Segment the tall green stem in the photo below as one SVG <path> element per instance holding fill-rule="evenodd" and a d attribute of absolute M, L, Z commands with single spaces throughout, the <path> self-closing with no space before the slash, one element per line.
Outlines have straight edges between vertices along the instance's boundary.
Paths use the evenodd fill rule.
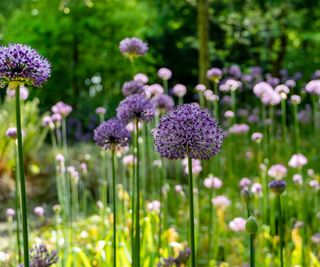
<path fill-rule="evenodd" d="M 190 231 L 191 251 L 191 257 L 192 267 L 196 267 L 196 263 L 195 244 L 194 223 L 194 209 L 193 190 L 193 184 L 192 165 L 192 158 L 190 157 L 188 157 L 188 162 L 189 190 L 189 199 L 190 219 Z"/>
<path fill-rule="evenodd" d="M 255 256 L 254 241 L 254 236 L 255 238 L 254 234 L 250 234 L 250 267 L 255 267 Z"/>
<path fill-rule="evenodd" d="M 25 183 L 24 166 L 23 154 L 22 137 L 21 122 L 20 99 L 20 88 L 18 85 L 15 90 L 16 90 L 15 94 L 16 114 L 17 137 L 18 149 L 18 155 L 20 186 L 21 205 L 22 219 L 23 244 L 24 258 L 24 266 L 29 266 L 29 256 L 28 231 L 27 210 L 26 187 Z"/>
<path fill-rule="evenodd" d="M 281 201 L 281 197 L 279 193 L 277 196 L 278 207 L 279 217 L 278 227 L 280 238 L 280 257 L 280 266 L 282 267 L 284 266 L 283 253 L 283 246 L 284 242 L 283 233 L 283 223 L 282 212 Z"/>
<path fill-rule="evenodd" d="M 137 119 L 135 123 L 136 133 L 136 159 L 137 163 L 136 168 L 136 207 L 136 211 L 135 229 L 136 227 L 135 235 L 136 239 L 135 242 L 136 248 L 135 246 L 136 254 L 136 267 L 140 267 L 140 218 L 139 220 L 140 214 L 140 191 L 139 162 L 139 142 L 138 144 L 139 136 L 139 130 L 138 125 L 139 121 Z"/>
<path fill-rule="evenodd" d="M 116 229 L 117 215 L 116 196 L 116 186 L 115 167 L 115 152 L 116 151 L 112 150 L 112 175 L 113 193 L 113 266 L 116 267 L 117 263 L 117 259 L 116 254 L 117 256 L 116 239 Z"/>
<path fill-rule="evenodd" d="M 281 102 L 282 119 L 282 125 L 283 141 L 287 140 L 286 139 L 287 134 L 286 117 L 286 104 L 285 99 L 282 99 Z"/>

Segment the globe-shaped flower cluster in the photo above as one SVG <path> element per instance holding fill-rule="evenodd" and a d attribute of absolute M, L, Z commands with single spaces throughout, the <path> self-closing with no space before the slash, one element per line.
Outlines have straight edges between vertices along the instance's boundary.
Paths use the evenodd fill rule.
<path fill-rule="evenodd" d="M 39 55 L 37 51 L 28 46 L 19 44 L 11 44 L 8 46 L 4 46 L 0 47 L 0 80 L 5 83 L 16 82 L 37 87 L 41 87 L 43 83 L 47 81 L 50 76 L 51 72 L 51 67 L 49 63 L 46 59 Z"/>
<path fill-rule="evenodd" d="M 158 126 L 153 132 L 155 148 L 162 157 L 170 159 L 183 159 L 186 157 L 190 157 L 194 159 L 209 159 L 218 153 L 221 148 L 224 135 L 222 130 L 216 121 L 207 110 L 203 109 L 202 110 L 198 104 L 192 103 L 194 104 L 184 104 L 170 111 L 161 118 Z"/>

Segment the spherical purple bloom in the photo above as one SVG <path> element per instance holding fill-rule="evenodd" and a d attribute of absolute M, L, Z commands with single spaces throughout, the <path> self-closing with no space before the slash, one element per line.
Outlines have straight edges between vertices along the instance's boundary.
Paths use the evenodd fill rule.
<path fill-rule="evenodd" d="M 280 179 L 284 178 L 287 174 L 287 169 L 284 165 L 280 164 L 276 164 L 274 165 L 273 165 L 269 168 L 268 173 L 269 176 L 274 178 L 276 179 Z"/>
<path fill-rule="evenodd" d="M 127 96 L 136 94 L 140 94 L 144 92 L 143 89 L 143 85 L 141 83 L 134 80 L 126 82 L 125 82 L 122 88 L 122 92 L 124 96 Z"/>
<path fill-rule="evenodd" d="M 39 55 L 37 51 L 28 46 L 19 44 L 11 44 L 8 46 L 4 46 L 0 47 L 0 80 L 1 80 L 7 83 L 16 82 L 37 87 L 41 87 L 48 79 L 50 77 L 51 69 L 49 62 L 46 59 Z"/>
<path fill-rule="evenodd" d="M 51 109 L 53 113 L 55 113 L 59 114 L 63 117 L 65 117 L 69 115 L 72 111 L 72 107 L 69 105 L 61 101 L 57 102 L 54 106 L 53 105 Z"/>
<path fill-rule="evenodd" d="M 272 91 L 273 89 L 271 85 L 269 83 L 265 82 L 258 82 L 253 88 L 253 90 L 254 94 L 258 97 L 262 97 L 263 94 L 267 91 Z"/>
<path fill-rule="evenodd" d="M 14 217 L 16 213 L 14 209 L 10 208 L 9 207 L 6 211 L 6 213 L 7 217 L 12 218 Z"/>
<path fill-rule="evenodd" d="M 241 179 L 239 183 L 239 186 L 241 189 L 246 188 L 251 184 L 251 180 L 249 178 L 245 177 Z"/>
<path fill-rule="evenodd" d="M 221 188 L 223 184 L 222 180 L 217 177 L 212 176 L 214 175 L 209 175 L 208 177 L 204 179 L 204 185 L 206 188 L 213 189 L 217 189 Z"/>
<path fill-rule="evenodd" d="M 214 82 L 218 82 L 221 78 L 223 74 L 221 69 L 217 68 L 212 68 L 207 71 L 207 76 L 208 80 L 210 80 Z"/>
<path fill-rule="evenodd" d="M 45 246 L 46 245 L 41 244 L 33 247 L 30 251 L 30 267 L 49 267 L 58 262 L 58 255 L 57 251 L 49 252 Z M 23 265 L 19 265 L 19 267 L 23 267 Z"/>
<path fill-rule="evenodd" d="M 268 186 L 269 186 L 269 187 L 274 193 L 279 194 L 283 193 L 286 187 L 286 182 L 283 180 L 274 180 L 270 182 Z"/>
<path fill-rule="evenodd" d="M 170 111 L 161 118 L 158 126 L 153 132 L 155 147 L 162 157 L 172 159 L 183 159 L 186 157 L 190 157 L 194 159 L 208 159 L 214 156 L 220 151 L 224 137 L 223 132 L 216 121 L 207 110 L 201 109 L 198 104 L 192 103 L 194 104 L 184 104 Z"/>
<path fill-rule="evenodd" d="M 287 80 L 285 81 L 285 85 L 290 88 L 294 88 L 296 85 L 296 81 L 292 79 Z"/>
<path fill-rule="evenodd" d="M 117 118 L 113 118 L 100 124 L 94 131 L 94 139 L 95 143 L 103 148 L 103 149 L 108 150 L 114 150 L 120 147 L 124 147 L 127 146 L 131 136 L 129 132 L 126 128 L 124 124 Z"/>
<path fill-rule="evenodd" d="M 297 105 L 301 103 L 301 97 L 298 95 L 292 95 L 290 98 L 290 100 L 293 105 Z"/>
<path fill-rule="evenodd" d="M 232 65 L 228 70 L 228 74 L 236 78 L 240 78 L 242 73 L 241 74 L 241 70 L 240 67 L 236 65 Z"/>
<path fill-rule="evenodd" d="M 293 182 L 298 185 L 302 185 L 303 183 L 303 179 L 302 175 L 298 174 L 294 174 L 292 178 Z"/>
<path fill-rule="evenodd" d="M 160 68 L 157 73 L 158 77 L 163 80 L 169 80 L 172 76 L 172 71 L 170 69 L 166 68 Z"/>
<path fill-rule="evenodd" d="M 97 107 L 95 111 L 97 113 L 95 114 L 102 115 L 106 114 L 106 108 L 102 107 Z"/>
<path fill-rule="evenodd" d="M 259 132 L 254 132 L 251 137 L 251 140 L 257 143 L 261 143 L 261 142 L 263 138 L 263 134 Z"/>
<path fill-rule="evenodd" d="M 174 106 L 174 101 L 171 96 L 164 94 L 160 94 L 162 95 L 157 95 L 152 98 L 151 101 L 153 103 L 155 107 L 163 111 L 167 111 L 173 108 Z"/>
<path fill-rule="evenodd" d="M 146 85 L 144 84 L 148 83 L 149 78 L 148 77 L 146 74 L 142 73 L 139 73 L 135 75 L 134 78 L 135 81 L 141 83 L 142 85 Z"/>
<path fill-rule="evenodd" d="M 43 217 L 45 212 L 43 207 L 37 206 L 39 207 L 35 207 L 34 210 L 35 215 L 39 217 Z"/>
<path fill-rule="evenodd" d="M 9 127 L 6 132 L 6 136 L 10 138 L 15 139 L 17 138 L 17 129 L 13 127 Z"/>
<path fill-rule="evenodd" d="M 145 85 L 143 88 L 145 94 L 148 99 L 149 99 L 157 95 L 163 94 L 164 93 L 164 89 L 163 89 L 162 85 L 161 85 L 157 83 L 153 84 L 149 85 L 151 86 Z"/>
<path fill-rule="evenodd" d="M 132 59 L 136 57 L 145 55 L 147 53 L 148 49 L 148 45 L 141 40 L 141 39 L 134 37 L 130 38 L 126 38 L 121 41 L 119 45 L 120 52 L 125 55 Z"/>
<path fill-rule="evenodd" d="M 308 163 L 308 161 L 306 157 L 302 154 L 298 153 L 300 154 L 294 154 L 291 158 L 288 163 L 289 166 L 293 168 L 301 168 Z"/>
<path fill-rule="evenodd" d="M 234 134 L 244 134 L 248 132 L 249 132 L 250 128 L 247 124 L 236 124 L 232 125 L 229 129 L 229 133 Z"/>
<path fill-rule="evenodd" d="M 259 196 L 261 196 L 263 192 L 262 187 L 262 185 L 260 183 L 256 182 L 252 185 L 251 190 L 251 191 L 254 195 Z"/>
<path fill-rule="evenodd" d="M 155 108 L 153 104 L 150 100 L 146 99 L 143 95 L 137 94 L 135 95 L 128 96 L 128 97 L 121 101 L 117 109 L 117 116 L 123 123 L 127 123 L 131 121 L 136 120 L 147 122 L 153 119 L 153 118 L 155 114 Z"/>
<path fill-rule="evenodd" d="M 206 86 L 202 84 L 199 84 L 195 86 L 195 90 L 198 92 L 205 92 L 206 90 Z"/>
<path fill-rule="evenodd" d="M 182 96 L 186 95 L 187 91 L 187 89 L 185 85 L 180 84 L 176 84 L 173 88 L 172 90 L 174 95 L 178 97 L 184 97 Z"/>
<path fill-rule="evenodd" d="M 229 227 L 232 231 L 237 232 L 244 232 L 245 230 L 246 220 L 240 217 L 237 217 L 235 218 L 231 221 L 229 223 Z"/>
<path fill-rule="evenodd" d="M 313 80 L 306 84 L 305 88 L 306 92 L 308 92 L 310 94 L 315 94 L 320 96 L 320 79 L 318 80 Z"/>

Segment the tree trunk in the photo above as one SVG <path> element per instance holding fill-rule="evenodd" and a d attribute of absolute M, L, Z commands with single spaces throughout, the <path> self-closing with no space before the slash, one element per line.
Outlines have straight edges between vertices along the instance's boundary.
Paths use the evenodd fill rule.
<path fill-rule="evenodd" d="M 208 81 L 206 77 L 206 73 L 209 67 L 210 60 L 209 57 L 209 48 L 208 44 L 209 40 L 209 16 L 208 12 L 209 6 L 208 0 L 198 0 L 197 2 L 198 16 L 198 30 L 199 44 L 198 67 L 199 68 L 198 77 L 199 83 L 203 84 L 208 85 Z"/>

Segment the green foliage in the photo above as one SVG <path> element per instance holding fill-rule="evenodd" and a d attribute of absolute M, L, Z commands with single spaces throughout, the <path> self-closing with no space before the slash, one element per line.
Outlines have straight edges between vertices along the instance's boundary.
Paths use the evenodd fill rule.
<path fill-rule="evenodd" d="M 41 125 L 42 118 L 39 114 L 39 101 L 36 97 L 31 101 L 23 102 L 21 111 L 22 115 L 23 141 L 24 147 L 24 151 L 26 162 L 30 162 L 35 159 L 37 153 L 39 149 L 42 145 L 46 136 L 47 132 Z M 0 144 L 0 173 L 7 173 L 11 171 L 15 165 L 15 141 L 6 136 L 6 132 L 9 127 L 15 127 L 15 103 L 14 99 L 8 99 L 0 105 L 0 137 L 1 135 Z"/>

